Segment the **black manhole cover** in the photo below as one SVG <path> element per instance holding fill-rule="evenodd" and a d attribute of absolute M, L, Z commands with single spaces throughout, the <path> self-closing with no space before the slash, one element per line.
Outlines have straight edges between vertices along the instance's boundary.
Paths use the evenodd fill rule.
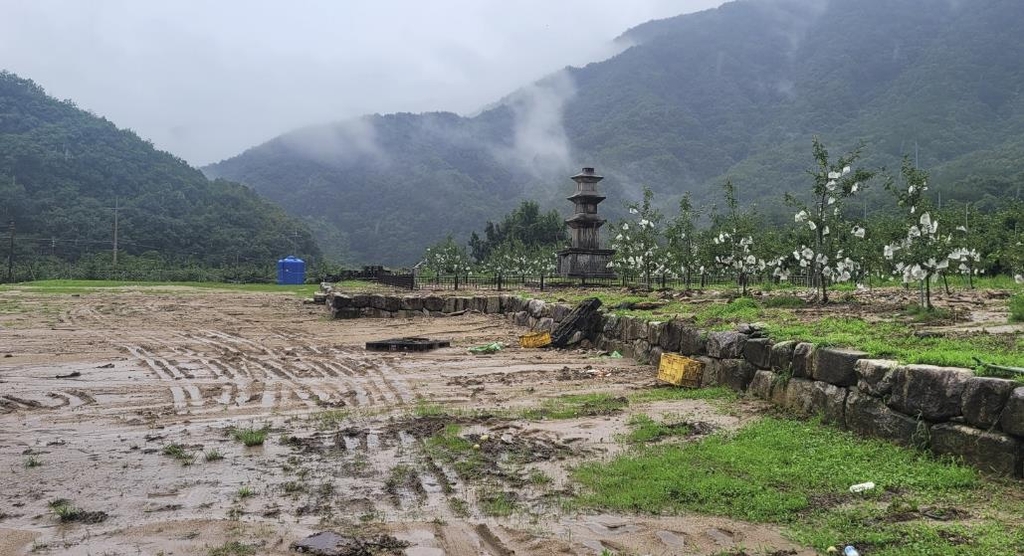
<path fill-rule="evenodd" d="M 415 337 L 409 337 L 374 341 L 366 343 L 366 349 L 370 351 L 426 351 L 444 347 L 450 347 L 450 341 Z"/>

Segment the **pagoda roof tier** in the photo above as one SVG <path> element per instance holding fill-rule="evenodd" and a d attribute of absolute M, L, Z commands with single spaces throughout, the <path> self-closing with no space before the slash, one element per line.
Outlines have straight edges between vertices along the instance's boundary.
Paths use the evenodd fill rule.
<path fill-rule="evenodd" d="M 571 179 L 578 181 L 596 182 L 600 181 L 604 179 L 604 177 L 596 174 L 590 168 L 591 172 L 589 173 L 585 172 L 581 172 L 571 177 Z"/>
<path fill-rule="evenodd" d="M 595 193 L 590 193 L 580 192 L 566 198 L 567 200 L 574 201 L 578 199 L 586 199 L 591 200 L 596 203 L 598 203 L 606 199 L 606 197 Z"/>
<path fill-rule="evenodd" d="M 574 228 L 582 226 L 591 226 L 598 227 L 604 224 L 607 221 L 593 214 L 578 213 L 573 216 L 565 220 L 566 224 Z"/>

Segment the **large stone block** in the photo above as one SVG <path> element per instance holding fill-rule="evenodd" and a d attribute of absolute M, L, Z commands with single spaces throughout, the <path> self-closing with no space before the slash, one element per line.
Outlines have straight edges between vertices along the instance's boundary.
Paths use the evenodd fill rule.
<path fill-rule="evenodd" d="M 352 297 L 343 294 L 335 293 L 331 293 L 328 298 L 327 305 L 333 309 L 346 309 L 354 306 Z"/>
<path fill-rule="evenodd" d="M 819 381 L 814 381 L 812 393 L 812 406 L 815 412 L 820 413 L 824 422 L 844 425 L 845 405 L 849 390 L 846 388 Z"/>
<path fill-rule="evenodd" d="M 423 298 L 415 296 L 404 296 L 401 301 L 401 309 L 407 311 L 422 311 L 424 308 L 424 303 Z"/>
<path fill-rule="evenodd" d="M 707 355 L 707 334 L 703 331 L 699 329 L 687 326 L 683 326 L 680 330 L 680 336 L 679 351 L 681 354 L 693 357 Z"/>
<path fill-rule="evenodd" d="M 366 294 L 356 294 L 352 296 L 352 307 L 361 309 L 371 306 L 370 295 Z"/>
<path fill-rule="evenodd" d="M 958 423 L 944 423 L 930 427 L 931 449 L 938 454 L 946 454 L 962 457 L 963 461 L 988 473 L 1021 477 L 1021 441 L 1007 434 L 984 431 Z"/>
<path fill-rule="evenodd" d="M 527 311 L 534 317 L 539 318 L 545 316 L 545 312 L 547 305 L 545 301 L 538 299 L 531 299 L 526 306 L 528 306 Z"/>
<path fill-rule="evenodd" d="M 601 328 L 604 335 L 619 338 L 619 326 L 620 318 L 614 314 L 606 314 L 602 319 Z"/>
<path fill-rule="evenodd" d="M 1024 387 L 1020 387 L 1013 390 L 1007 400 L 1000 421 L 1000 425 L 1003 431 L 1014 435 L 1024 437 Z"/>
<path fill-rule="evenodd" d="M 887 407 L 880 399 L 852 390 L 847 396 L 845 411 L 845 420 L 846 428 L 862 436 L 886 439 L 905 446 L 926 447 L 928 442 L 929 426 L 927 422 L 906 416 Z"/>
<path fill-rule="evenodd" d="M 565 304 L 560 303 L 556 303 L 551 305 L 551 315 L 555 322 L 559 323 L 572 311 L 572 307 Z"/>
<path fill-rule="evenodd" d="M 723 359 L 719 361 L 719 382 L 737 392 L 745 392 L 747 389 L 757 370 L 752 364 L 743 359 Z"/>
<path fill-rule="evenodd" d="M 423 299 L 424 308 L 431 312 L 439 312 L 443 310 L 444 306 L 444 299 L 440 297 L 436 296 L 428 296 Z"/>
<path fill-rule="evenodd" d="M 770 400 L 777 375 L 773 372 L 766 370 L 757 370 L 748 388 L 748 392 L 754 396 L 766 400 Z"/>
<path fill-rule="evenodd" d="M 632 317 L 620 317 L 621 327 L 621 331 L 620 335 L 622 340 L 631 342 L 640 339 L 646 339 L 647 333 L 646 322 L 638 318 Z"/>
<path fill-rule="evenodd" d="M 709 332 L 707 342 L 707 352 L 709 356 L 722 359 L 734 359 L 742 357 L 744 344 L 745 344 L 749 336 L 733 331 Z"/>
<path fill-rule="evenodd" d="M 637 339 L 632 341 L 632 356 L 639 364 L 651 364 L 651 344 L 644 339 Z"/>
<path fill-rule="evenodd" d="M 884 397 L 889 395 L 892 389 L 893 375 L 897 367 L 897 362 L 891 360 L 873 359 L 859 359 L 854 367 L 858 378 L 857 385 L 860 392 L 877 397 Z"/>
<path fill-rule="evenodd" d="M 805 378 L 810 377 L 814 362 L 814 354 L 815 350 L 813 344 L 802 342 L 797 344 L 794 348 L 791 367 L 792 376 L 798 378 Z"/>
<path fill-rule="evenodd" d="M 646 339 L 652 346 L 656 345 L 660 346 L 661 337 L 666 323 L 657 321 L 650 321 L 646 323 L 647 329 Z"/>
<path fill-rule="evenodd" d="M 745 343 L 743 349 L 743 355 L 746 360 L 759 369 L 767 369 L 769 368 L 772 345 L 768 338 L 749 338 Z"/>
<path fill-rule="evenodd" d="M 332 317 L 336 319 L 357 319 L 361 317 L 361 309 L 353 307 L 344 307 L 346 308 L 332 309 Z"/>
<path fill-rule="evenodd" d="M 555 325 L 553 318 L 549 317 L 544 317 L 537 320 L 537 325 L 536 323 L 535 329 L 539 331 L 545 331 L 549 332 L 554 329 Z"/>
<path fill-rule="evenodd" d="M 678 352 L 682 325 L 682 322 L 678 320 L 672 320 L 667 322 L 661 332 L 659 344 L 665 352 Z"/>
<path fill-rule="evenodd" d="M 812 368 L 811 376 L 815 379 L 839 386 L 854 386 L 857 382 L 857 375 L 855 371 L 855 365 L 858 360 L 867 356 L 865 352 L 841 348 L 826 347 L 817 349 Z"/>
<path fill-rule="evenodd" d="M 513 322 L 516 326 L 527 327 L 530 325 L 530 314 L 526 311 L 518 311 L 514 316 Z"/>
<path fill-rule="evenodd" d="M 720 360 L 708 357 L 696 357 L 703 365 L 703 372 L 701 382 L 701 387 L 711 387 L 721 385 L 720 376 Z"/>
<path fill-rule="evenodd" d="M 450 296 L 443 298 L 443 306 L 441 311 L 445 313 L 453 313 L 459 310 L 459 298 Z"/>
<path fill-rule="evenodd" d="M 991 428 L 998 423 L 1007 401 L 1017 383 L 1005 379 L 986 377 L 971 377 L 966 381 L 962 397 L 962 413 L 966 423 L 985 429 Z"/>
<path fill-rule="evenodd" d="M 890 407 L 909 416 L 919 416 L 930 421 L 939 422 L 960 416 L 963 390 L 968 379 L 974 374 L 963 369 L 940 367 L 925 365 L 909 365 L 895 369 L 893 376 L 893 387 L 889 402 Z"/>
<path fill-rule="evenodd" d="M 815 412 L 814 403 L 814 381 L 808 379 L 798 378 L 790 378 L 785 384 L 782 398 L 783 406 L 793 411 L 804 414 L 812 414 Z"/>
<path fill-rule="evenodd" d="M 794 349 L 798 342 L 790 340 L 788 341 L 779 342 L 771 346 L 769 364 L 769 368 L 774 371 L 790 372 L 792 366 Z"/>
<path fill-rule="evenodd" d="M 487 301 L 485 312 L 489 314 L 498 314 L 503 312 L 503 302 L 504 296 L 488 296 Z"/>

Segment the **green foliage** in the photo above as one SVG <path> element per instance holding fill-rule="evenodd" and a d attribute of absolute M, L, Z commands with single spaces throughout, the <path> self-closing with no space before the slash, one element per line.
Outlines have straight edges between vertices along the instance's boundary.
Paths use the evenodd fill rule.
<path fill-rule="evenodd" d="M 118 218 L 118 271 L 148 266 L 169 269 L 177 266 L 218 267 L 268 266 L 284 255 L 293 254 L 308 259 L 320 258 L 320 252 L 307 228 L 245 186 L 222 180 L 211 181 L 179 159 L 159 150 L 130 131 L 117 129 L 112 123 L 50 97 L 35 83 L 4 71 L 0 74 L 0 172 L 0 224 L 15 223 L 15 280 L 26 280 L 60 276 L 100 278 L 114 275 L 112 260 L 93 270 L 80 265 L 100 253 L 111 255 L 115 206 Z M 273 278 L 272 265 L 265 277 Z"/>
<path fill-rule="evenodd" d="M 616 250 L 611 263 L 619 275 L 638 276 L 646 284 L 651 285 L 652 274 L 665 275 L 671 272 L 661 245 L 661 223 L 664 216 L 652 205 L 653 193 L 650 188 L 643 187 L 643 200 L 639 203 L 628 204 L 627 209 L 631 217 L 612 226 L 613 239 L 610 246 Z"/>
<path fill-rule="evenodd" d="M 714 387 L 693 389 L 664 386 L 654 389 L 644 390 L 629 396 L 629 400 L 634 403 L 675 400 L 722 400 L 729 401 L 737 399 L 737 393 L 727 387 Z"/>
<path fill-rule="evenodd" d="M 1010 312 L 1009 320 L 1012 322 L 1024 322 L 1024 293 L 1020 294 L 1017 294 L 1011 297 L 1009 301 L 1009 314 Z"/>
<path fill-rule="evenodd" d="M 676 436 L 685 436 L 690 433 L 691 427 L 687 423 L 657 422 L 649 416 L 644 414 L 636 414 L 631 417 L 627 424 L 632 430 L 623 437 L 627 443 L 636 444 L 652 443 Z"/>
<path fill-rule="evenodd" d="M 423 257 L 424 266 L 429 269 L 437 275 L 463 275 L 469 272 L 471 265 L 470 260 L 464 248 L 456 243 L 450 234 L 446 239 L 428 248 Z"/>
<path fill-rule="evenodd" d="M 469 240 L 470 254 L 476 262 L 483 262 L 491 258 L 492 252 L 500 246 L 513 242 L 531 250 L 536 248 L 554 246 L 562 247 L 566 240 L 566 225 L 555 209 L 542 214 L 538 202 L 531 200 L 525 200 L 498 223 L 487 221 L 484 231 L 485 237 L 481 239 L 474 231 Z"/>

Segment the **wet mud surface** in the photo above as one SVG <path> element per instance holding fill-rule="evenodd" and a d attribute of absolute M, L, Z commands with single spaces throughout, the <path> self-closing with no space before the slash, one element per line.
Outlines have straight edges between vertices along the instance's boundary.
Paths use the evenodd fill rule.
<path fill-rule="evenodd" d="M 606 393 L 619 398 L 655 386 L 653 369 L 622 359 L 598 358 L 596 352 L 520 349 L 515 339 L 524 331 L 495 316 L 471 314 L 448 318 L 328 320 L 322 308 L 283 294 L 131 288 L 76 295 L 0 293 L 11 309 L 0 316 L 0 556 L 28 554 L 208 554 L 239 547 L 257 554 L 296 554 L 292 543 L 326 530 L 363 539 L 392 539 L 386 550 L 408 555 L 553 554 L 714 554 L 754 547 L 811 555 L 783 538 L 775 528 L 701 516 L 586 515 L 566 504 L 577 488 L 567 476 L 572 466 L 629 449 L 621 440 L 631 415 L 670 416 L 714 430 L 735 428 L 756 417 L 759 406 L 739 403 L 726 412 L 717 404 L 696 400 L 631 403 L 620 411 L 571 419 L 524 418 L 524 411 L 567 394 Z M 451 340 L 451 347 L 420 353 L 367 352 L 366 341 L 407 336 Z M 247 447 L 236 438 L 238 429 L 265 430 L 264 444 Z M 510 346 L 496 354 L 473 356 L 466 348 L 498 340 Z M 83 519 L 64 519 L 51 504 L 61 499 L 76 514 Z"/>

